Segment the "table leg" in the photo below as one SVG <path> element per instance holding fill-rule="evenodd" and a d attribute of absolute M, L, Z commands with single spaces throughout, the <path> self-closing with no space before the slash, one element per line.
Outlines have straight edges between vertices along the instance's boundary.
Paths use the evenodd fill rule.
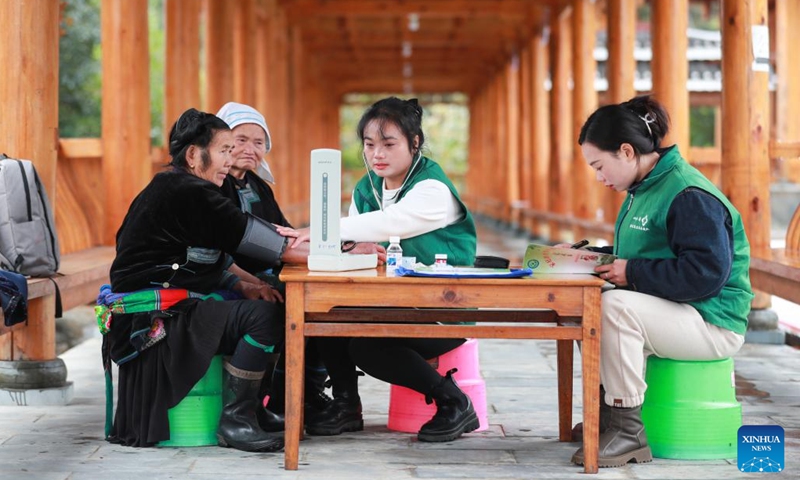
<path fill-rule="evenodd" d="M 573 340 L 557 340 L 557 347 L 558 392 L 559 416 L 559 440 L 563 442 L 572 442 L 572 417 L 573 375 Z"/>
<path fill-rule="evenodd" d="M 600 377 L 599 373 L 600 357 L 600 332 L 601 326 L 600 297 L 601 293 L 599 288 L 584 288 L 583 301 L 584 312 L 583 323 L 582 362 L 583 388 L 583 410 L 584 414 L 583 431 L 584 465 L 585 473 L 598 473 L 599 410 L 599 391 Z"/>
<path fill-rule="evenodd" d="M 285 374 L 286 383 L 285 400 L 285 470 L 297 470 L 299 461 L 299 444 L 302 433 L 303 419 L 304 391 L 303 386 L 304 378 L 304 349 L 305 340 L 304 331 L 304 291 L 302 283 L 286 283 L 286 324 L 285 353 L 286 357 Z"/>

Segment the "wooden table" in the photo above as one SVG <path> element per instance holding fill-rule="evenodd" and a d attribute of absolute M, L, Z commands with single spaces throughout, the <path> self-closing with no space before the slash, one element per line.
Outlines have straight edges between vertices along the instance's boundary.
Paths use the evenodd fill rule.
<path fill-rule="evenodd" d="M 599 406 L 600 298 L 604 281 L 592 275 L 542 275 L 513 279 L 463 279 L 407 277 L 386 277 L 383 268 L 346 272 L 310 272 L 303 266 L 285 266 L 279 277 L 286 283 L 286 392 L 285 469 L 298 469 L 299 443 L 302 434 L 304 355 L 305 336 L 381 337 L 554 339 L 558 344 L 559 398 L 559 440 L 571 441 L 573 339 L 582 341 L 582 359 L 585 473 L 597 473 Z M 476 321 L 478 325 L 443 325 L 430 322 L 455 321 Z"/>

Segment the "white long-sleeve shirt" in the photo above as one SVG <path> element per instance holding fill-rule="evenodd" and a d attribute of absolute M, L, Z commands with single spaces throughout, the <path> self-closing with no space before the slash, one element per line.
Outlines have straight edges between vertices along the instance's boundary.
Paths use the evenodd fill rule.
<path fill-rule="evenodd" d="M 396 190 L 383 189 L 383 210 L 364 213 L 359 213 L 352 198 L 348 217 L 341 218 L 340 233 L 342 239 L 363 242 L 387 242 L 390 236 L 400 236 L 401 239 L 414 237 L 446 226 L 461 220 L 466 215 L 459 203 L 446 185 L 438 180 L 428 179 L 415 184 L 399 202 L 395 203 Z"/>

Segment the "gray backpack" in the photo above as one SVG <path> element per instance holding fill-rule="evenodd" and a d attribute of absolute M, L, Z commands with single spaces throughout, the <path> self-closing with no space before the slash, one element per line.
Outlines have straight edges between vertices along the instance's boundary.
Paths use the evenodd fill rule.
<path fill-rule="evenodd" d="M 10 270 L 28 276 L 49 276 L 55 274 L 59 267 L 60 255 L 53 214 L 44 189 L 31 161 L 12 159 L 0 154 L 0 269 Z"/>

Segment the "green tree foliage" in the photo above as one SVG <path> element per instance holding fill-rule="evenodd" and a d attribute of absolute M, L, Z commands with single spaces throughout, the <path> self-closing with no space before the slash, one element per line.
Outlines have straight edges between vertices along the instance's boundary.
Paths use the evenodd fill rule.
<path fill-rule="evenodd" d="M 99 0 L 65 0 L 61 24 L 61 36 L 59 44 L 59 131 L 61 137 L 99 137 L 101 132 L 101 75 L 100 52 L 100 19 Z"/>
<path fill-rule="evenodd" d="M 101 45 L 101 0 L 65 0 L 61 24 L 62 35 L 59 44 L 59 128 L 61 137 L 101 137 L 102 58 Z M 150 65 L 151 133 L 153 145 L 162 144 L 164 88 L 164 0 L 149 0 L 148 9 Z"/>
<path fill-rule="evenodd" d="M 149 0 L 148 7 L 150 64 L 150 91 L 151 113 L 151 139 L 153 145 L 164 145 L 164 128 L 165 68 L 165 19 L 164 0 Z"/>

